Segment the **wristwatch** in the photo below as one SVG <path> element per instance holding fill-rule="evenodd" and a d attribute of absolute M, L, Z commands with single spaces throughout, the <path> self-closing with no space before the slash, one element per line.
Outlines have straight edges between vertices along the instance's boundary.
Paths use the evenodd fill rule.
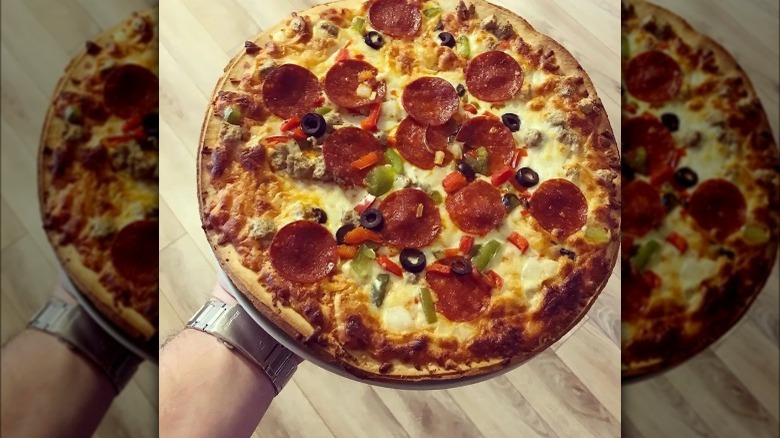
<path fill-rule="evenodd" d="M 237 350 L 247 359 L 262 369 L 271 381 L 277 394 L 291 378 L 296 369 L 300 359 L 263 330 L 238 304 L 230 305 L 213 299 L 206 302 L 195 314 L 186 325 L 191 328 L 213 335 L 229 348 Z"/>
<path fill-rule="evenodd" d="M 57 300 L 49 300 L 29 321 L 28 326 L 53 335 L 70 347 L 93 362 L 98 368 L 104 372 L 118 393 L 123 389 L 135 372 L 143 359 L 129 350 L 117 341 L 91 318 L 81 306 Z"/>

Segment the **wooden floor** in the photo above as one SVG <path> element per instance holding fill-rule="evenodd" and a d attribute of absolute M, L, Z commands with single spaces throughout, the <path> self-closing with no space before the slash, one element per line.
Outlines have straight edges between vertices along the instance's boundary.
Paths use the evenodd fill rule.
<path fill-rule="evenodd" d="M 50 296 L 57 277 L 57 261 L 41 228 L 36 187 L 36 156 L 40 132 L 51 94 L 66 65 L 84 46 L 86 40 L 130 15 L 133 11 L 145 9 L 156 2 L 150 0 L 2 0 L 2 112 L 1 167 L 2 183 L 2 237 L 1 316 L 2 325 L 1 336 L 3 342 L 23 329 L 30 317 Z M 112 405 L 96 433 L 97 437 L 157 437 L 158 386 L 156 366 L 145 362 L 137 374 Z"/>
<path fill-rule="evenodd" d="M 778 392 L 780 386 L 779 317 L 780 278 L 777 265 L 765 289 L 735 330 L 707 350 L 686 363 L 656 378 L 625 387 L 623 393 L 623 435 L 629 437 L 681 437 L 696 436 L 719 437 L 780 437 L 778 422 L 780 415 Z M 779 2 L 775 0 L 749 0 L 736 2 L 729 0 L 654 0 L 658 4 L 664 6 L 686 19 L 697 29 L 715 39 L 734 55 L 750 77 L 768 114 L 776 141 L 780 132 L 778 63 L 780 31 L 778 25 Z"/>
<path fill-rule="evenodd" d="M 291 382 L 278 397 L 256 431 L 256 437 L 351 437 L 355 436 L 510 437 L 529 436 L 608 437 L 620 434 L 619 319 L 619 280 L 614 274 L 606 289 L 582 324 L 567 338 L 519 369 L 488 382 L 453 390 L 430 392 L 395 391 L 362 385 L 328 373 L 310 364 L 303 363 Z M 199 132 L 210 94 L 225 65 L 249 37 L 288 16 L 291 11 L 304 9 L 318 2 L 299 0 L 260 1 L 256 0 L 166 0 L 161 3 L 161 219 L 161 337 L 178 330 L 207 297 L 215 279 L 215 260 L 201 230 L 196 201 L 195 160 Z M 535 27 L 557 39 L 573 53 L 594 79 L 619 138 L 619 2 L 615 0 L 586 1 L 578 0 L 524 0 L 499 2 L 527 18 Z"/>

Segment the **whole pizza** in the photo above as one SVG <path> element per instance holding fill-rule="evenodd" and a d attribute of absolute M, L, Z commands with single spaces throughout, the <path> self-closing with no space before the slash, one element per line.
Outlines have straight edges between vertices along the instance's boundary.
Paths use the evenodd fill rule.
<path fill-rule="evenodd" d="M 85 49 L 68 65 L 53 94 L 42 132 L 38 161 L 39 198 L 44 229 L 64 269 L 79 290 L 86 295 L 100 312 L 134 338 L 149 339 L 157 332 L 158 298 L 158 41 L 157 10 L 152 9 L 132 16 L 87 43 Z"/>
<path fill-rule="evenodd" d="M 778 153 L 763 108 L 746 74 L 723 48 L 665 9 L 639 0 L 623 1 L 623 134 L 622 323 L 622 362 L 624 378 L 634 378 L 671 367 L 707 347 L 737 322 L 762 288 L 772 269 L 778 245 L 778 217 L 780 209 Z"/>
<path fill-rule="evenodd" d="M 606 113 L 586 72 L 566 50 L 511 12 L 484 2 L 381 0 L 366 2 L 350 0 L 321 5 L 295 15 L 252 39 L 230 63 L 218 83 L 202 129 L 198 184 L 203 227 L 223 269 L 261 312 L 319 356 L 364 378 L 385 381 L 447 379 L 484 374 L 524 361 L 559 339 L 585 314 L 610 276 L 619 248 L 619 155 Z"/>

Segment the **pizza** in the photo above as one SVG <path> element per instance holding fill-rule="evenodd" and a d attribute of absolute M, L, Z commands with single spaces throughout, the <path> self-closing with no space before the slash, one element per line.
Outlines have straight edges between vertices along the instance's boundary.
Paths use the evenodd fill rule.
<path fill-rule="evenodd" d="M 295 15 L 246 42 L 217 84 L 202 128 L 198 168 L 199 198 L 203 227 L 223 270 L 261 313 L 301 342 L 313 355 L 373 381 L 417 381 L 481 375 L 523 362 L 559 339 L 585 314 L 610 276 L 619 248 L 619 153 L 605 110 L 586 72 L 566 50 L 511 12 L 485 2 L 378 0 L 370 2 L 348 1 L 320 5 Z"/>
<path fill-rule="evenodd" d="M 764 285 L 772 269 L 778 245 L 779 180 L 778 152 L 763 108 L 745 72 L 722 47 L 667 10 L 639 0 L 623 1 L 622 48 L 623 91 L 622 160 L 623 200 L 622 255 L 622 372 L 624 379 L 638 378 L 677 365 L 714 342 L 739 320 Z"/>
<path fill-rule="evenodd" d="M 149 340 L 157 331 L 158 301 L 158 41 L 157 9 L 137 13 L 86 43 L 86 48 L 72 60 L 54 91 L 42 131 L 38 160 L 38 188 L 43 225 L 50 242 L 63 267 L 75 285 L 101 313 L 132 337 Z"/>

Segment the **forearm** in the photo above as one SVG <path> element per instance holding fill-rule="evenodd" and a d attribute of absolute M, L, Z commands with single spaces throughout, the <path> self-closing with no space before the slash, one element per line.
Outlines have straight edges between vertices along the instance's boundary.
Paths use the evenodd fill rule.
<path fill-rule="evenodd" d="M 3 414 L 0 420 L 2 436 L 88 437 L 93 434 L 115 396 L 115 390 L 107 377 L 86 358 L 81 356 L 53 336 L 33 329 L 26 329 L 2 347 L 2 377 L 0 410 Z"/>
<path fill-rule="evenodd" d="M 177 437 L 250 436 L 270 404 L 275 394 L 272 384 L 263 371 L 243 358 L 240 354 L 230 350 L 211 335 L 187 328 L 162 348 L 160 360 L 160 436 Z"/>

